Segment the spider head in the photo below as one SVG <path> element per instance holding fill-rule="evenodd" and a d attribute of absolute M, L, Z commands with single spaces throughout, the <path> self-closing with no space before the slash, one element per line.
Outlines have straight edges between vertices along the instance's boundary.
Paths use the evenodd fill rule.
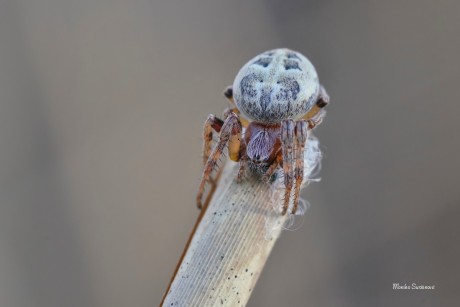
<path fill-rule="evenodd" d="M 249 119 L 260 123 L 275 124 L 287 119 L 298 119 L 307 113 L 317 101 L 320 87 L 316 70 L 308 59 L 300 53 L 287 49 L 275 49 L 261 54 L 252 59 L 241 68 L 235 79 L 233 86 L 233 98 L 236 105 L 243 115 Z"/>

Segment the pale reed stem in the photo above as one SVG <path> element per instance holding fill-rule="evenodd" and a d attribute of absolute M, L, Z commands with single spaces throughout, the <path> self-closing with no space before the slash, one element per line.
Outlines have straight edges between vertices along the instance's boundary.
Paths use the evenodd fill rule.
<path fill-rule="evenodd" d="M 275 189 L 270 185 L 264 183 L 257 177 L 249 176 L 241 183 L 236 182 L 237 173 L 238 169 L 234 163 L 227 162 L 217 187 L 209 204 L 198 220 L 186 248 L 163 300 L 160 306 L 242 306 L 246 305 L 272 249 L 280 234 L 287 217 L 275 212 L 273 205 L 282 203 L 283 191 Z"/>

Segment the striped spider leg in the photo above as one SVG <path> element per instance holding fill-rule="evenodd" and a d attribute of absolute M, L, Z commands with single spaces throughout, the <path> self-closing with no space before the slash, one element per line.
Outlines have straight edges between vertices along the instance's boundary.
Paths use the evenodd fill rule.
<path fill-rule="evenodd" d="M 224 112 L 224 116 L 225 120 L 223 121 L 213 115 L 209 115 L 205 123 L 203 134 L 204 139 L 203 152 L 204 169 L 196 200 L 198 208 L 202 209 L 202 201 L 204 189 L 206 184 L 209 180 L 212 172 L 215 168 L 220 157 L 227 144 L 230 159 L 234 161 L 239 161 L 241 156 L 241 137 L 242 127 L 238 115 L 230 109 Z M 212 133 L 213 135 L 212 129 L 219 133 L 219 139 L 211 152 Z M 243 173 L 241 169 L 244 163 L 240 163 L 240 172 Z"/>
<path fill-rule="evenodd" d="M 329 97 L 323 87 L 321 87 L 319 99 L 311 111 L 306 114 L 302 119 L 296 122 L 292 120 L 284 120 L 281 124 L 282 161 L 284 176 L 285 192 L 282 210 L 282 215 L 286 214 L 289 204 L 292 187 L 295 181 L 293 204 L 291 213 L 295 214 L 298 208 L 300 189 L 304 178 L 304 161 L 305 145 L 308 138 L 308 132 L 321 123 L 324 117 L 325 113 L 322 109 L 329 103 Z M 275 167 L 271 166 L 263 178 L 266 181 L 273 173 L 280 158 L 275 159 Z"/>

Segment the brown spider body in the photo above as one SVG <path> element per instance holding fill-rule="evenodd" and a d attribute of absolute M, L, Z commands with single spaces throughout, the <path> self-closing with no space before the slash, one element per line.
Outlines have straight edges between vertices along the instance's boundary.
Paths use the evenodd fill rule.
<path fill-rule="evenodd" d="M 232 106 L 224 112 L 224 120 L 219 119 L 213 115 L 209 115 L 204 127 L 203 161 L 205 166 L 197 197 L 197 204 L 200 209 L 204 188 L 222 153 L 228 144 L 229 159 L 240 162 L 239 181 L 243 178 L 246 167 L 262 176 L 263 181 L 268 182 L 277 169 L 282 167 L 284 178 L 285 194 L 282 214 L 286 213 L 290 202 L 292 189 L 294 188 L 293 205 L 291 211 L 294 215 L 297 209 L 301 184 L 304 179 L 304 152 L 309 130 L 320 124 L 325 114 L 323 108 L 329 103 L 329 98 L 325 90 L 319 83 L 316 71 L 308 59 L 299 53 L 288 49 L 274 49 L 257 56 L 244 65 L 236 76 L 233 87 L 228 87 L 224 94 L 230 101 Z M 219 140 L 211 152 L 213 130 L 219 133 Z"/>

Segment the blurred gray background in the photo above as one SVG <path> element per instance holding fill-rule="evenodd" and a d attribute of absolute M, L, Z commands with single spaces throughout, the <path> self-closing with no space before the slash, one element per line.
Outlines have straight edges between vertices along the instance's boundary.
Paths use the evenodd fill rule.
<path fill-rule="evenodd" d="M 332 99 L 327 118 L 317 130 L 325 156 L 320 181 L 302 192 L 312 205 L 300 230 L 283 233 L 250 300 L 250 306 L 456 306 L 460 298 L 459 285 L 460 149 L 459 127 L 460 117 L 460 38 L 460 1 L 376 1 L 292 0 L 220 1 L 204 0 L 174 1 L 136 0 L 0 0 L 0 306 L 158 306 L 198 213 L 194 201 L 201 171 L 201 128 L 208 113 L 220 114 L 227 105 L 222 92 L 245 62 L 262 51 L 285 46 L 302 52 L 313 62 Z M 392 283 L 435 285 L 435 290 L 392 291 Z"/>

